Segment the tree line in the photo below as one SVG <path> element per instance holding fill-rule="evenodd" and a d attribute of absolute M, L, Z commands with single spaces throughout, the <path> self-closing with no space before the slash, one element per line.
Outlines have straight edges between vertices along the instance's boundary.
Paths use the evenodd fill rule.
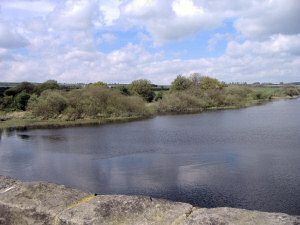
<path fill-rule="evenodd" d="M 1 111 L 28 111 L 33 115 L 44 119 L 59 118 L 69 120 L 104 117 L 119 116 L 144 116 L 157 113 L 178 112 L 186 112 L 201 111 L 209 108 L 220 107 L 244 107 L 256 100 L 265 100 L 270 99 L 275 96 L 283 96 L 287 95 L 291 96 L 300 94 L 299 88 L 283 88 L 272 91 L 260 90 L 256 90 L 247 86 L 233 85 L 226 86 L 221 82 L 216 79 L 195 73 L 187 77 L 179 75 L 173 81 L 168 91 L 160 91 L 154 92 L 153 86 L 149 80 L 143 79 L 136 80 L 128 85 L 121 85 L 114 88 L 109 88 L 107 84 L 100 81 L 86 86 L 80 89 L 76 89 L 68 91 L 61 90 L 59 84 L 53 80 L 49 80 L 41 84 L 34 84 L 27 82 L 23 82 L 16 87 L 7 89 L 0 98 L 0 107 Z"/>

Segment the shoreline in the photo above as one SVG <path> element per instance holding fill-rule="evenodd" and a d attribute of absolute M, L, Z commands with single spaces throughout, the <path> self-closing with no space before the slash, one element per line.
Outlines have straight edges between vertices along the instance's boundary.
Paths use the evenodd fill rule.
<path fill-rule="evenodd" d="M 54 129 L 74 127 L 91 126 L 96 126 L 117 123 L 123 123 L 136 121 L 153 118 L 157 116 L 174 115 L 196 114 L 211 111 L 218 110 L 239 109 L 246 108 L 259 105 L 261 104 L 283 99 L 294 99 L 291 97 L 277 97 L 272 99 L 256 101 L 242 106 L 227 106 L 213 107 L 202 109 L 196 109 L 194 108 L 179 112 L 160 112 L 152 114 L 145 116 L 141 116 L 121 117 L 123 116 L 115 117 L 100 118 L 90 119 L 66 120 L 56 119 L 43 120 L 35 119 L 16 119 L 14 118 L 3 121 L 0 120 L 0 131 L 7 130 L 11 131 L 15 130 L 22 131 L 33 129 Z"/>
<path fill-rule="evenodd" d="M 21 131 L 33 129 L 55 129 L 72 127 L 91 126 L 103 125 L 117 123 L 124 123 L 133 121 L 137 121 L 151 118 L 153 116 L 135 116 L 133 117 L 114 117 L 94 119 L 83 119 L 71 121 L 63 120 L 58 120 L 54 119 L 48 120 L 28 120 L 24 119 L 16 120 L 12 119 L 7 121 L 7 124 L 1 124 L 3 122 L 5 123 L 6 121 L 1 121 L 0 123 L 0 130 L 17 130 Z"/>

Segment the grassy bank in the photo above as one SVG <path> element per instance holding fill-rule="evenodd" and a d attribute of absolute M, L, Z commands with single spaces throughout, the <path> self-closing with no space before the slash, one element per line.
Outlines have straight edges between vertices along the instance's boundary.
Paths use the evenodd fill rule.
<path fill-rule="evenodd" d="M 38 129 L 59 128 L 81 126 L 102 125 L 110 123 L 119 123 L 126 122 L 135 121 L 143 119 L 150 118 L 150 116 L 145 116 L 117 117 L 98 118 L 92 119 L 80 119 L 69 121 L 71 120 L 55 119 L 49 119 L 45 120 L 38 118 L 18 117 L 20 116 L 14 117 L 9 115 L 11 118 L 5 121 L 0 121 L 0 129 L 14 129 L 18 130 L 35 129 L 40 128 Z"/>
<path fill-rule="evenodd" d="M 291 98 L 289 95 L 284 97 L 274 97 L 270 100 L 258 101 L 253 101 L 246 104 L 242 106 L 233 105 L 229 106 L 218 106 L 208 107 L 204 109 L 202 108 L 187 108 L 183 111 L 169 111 L 165 112 L 161 111 L 153 114 L 136 116 L 114 116 L 103 118 L 89 118 L 72 120 L 58 119 L 60 118 L 50 119 L 44 119 L 35 117 L 32 113 L 28 112 L 24 112 L 0 113 L 0 120 L 0 130 L 3 129 L 24 130 L 31 129 L 45 129 L 60 128 L 71 127 L 86 126 L 101 125 L 113 123 L 121 123 L 141 120 L 150 118 L 159 115 L 185 114 L 189 114 L 200 113 L 204 111 L 218 110 L 235 109 L 248 107 L 256 105 L 263 102 L 267 102 L 272 100 L 276 100 L 286 98 Z M 152 111 L 156 110 L 159 103 L 148 103 L 147 106 Z"/>

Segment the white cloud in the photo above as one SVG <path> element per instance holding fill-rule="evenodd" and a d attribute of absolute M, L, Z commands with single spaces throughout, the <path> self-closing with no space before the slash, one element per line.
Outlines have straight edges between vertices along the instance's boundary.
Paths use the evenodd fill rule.
<path fill-rule="evenodd" d="M 162 59 L 161 55 L 152 54 L 145 50 L 142 46 L 131 44 L 107 54 L 96 51 L 87 50 L 69 49 L 65 51 L 59 51 L 49 52 L 38 60 L 35 60 L 22 56 L 13 60 L 8 60 L 0 62 L 0 70 L 2 70 L 2 80 L 7 81 L 33 79 L 32 73 L 35 75 L 34 81 L 44 81 L 48 79 L 56 79 L 60 82 L 94 82 L 100 80 L 106 82 L 113 82 L 128 83 L 135 79 L 144 78 L 148 79 L 157 84 L 170 84 L 177 74 L 183 74 L 188 75 L 193 72 L 197 71 L 216 78 L 227 81 L 245 81 L 249 82 L 260 81 L 277 82 L 281 81 L 288 82 L 297 80 L 299 77 L 300 59 L 299 52 L 300 46 L 299 39 L 299 35 L 276 35 L 263 42 L 255 41 L 247 41 L 243 43 L 239 43 L 235 40 L 230 42 L 224 55 L 217 58 L 204 58 L 188 60 L 180 60 L 182 59 L 170 60 Z M 5 50 L 3 54 L 8 54 Z"/>
<path fill-rule="evenodd" d="M 36 18 L 31 18 L 24 21 L 25 28 L 29 31 L 36 34 L 43 33 L 47 32 L 47 28 L 46 21 L 41 17 L 34 17 Z"/>
<path fill-rule="evenodd" d="M 270 35 L 275 34 L 295 34 L 300 33 L 300 4 L 298 0 L 275 0 L 271 1 L 266 1 L 258 2 L 251 7 L 248 11 L 241 15 L 239 19 L 235 21 L 235 28 L 242 33 L 245 38 L 264 38 Z"/>
<path fill-rule="evenodd" d="M 196 33 L 204 29 L 212 29 L 221 26 L 223 19 L 230 18 L 235 20 L 234 25 L 237 30 L 246 38 L 256 39 L 259 38 L 268 38 L 269 35 L 278 34 L 295 34 L 300 33 L 300 5 L 298 0 L 251 0 L 247 1 L 239 0 L 214 0 L 206 1 L 202 0 L 198 1 L 192 0 L 167 0 L 163 1 L 153 0 L 146 1 L 134 0 L 128 2 L 123 8 L 121 12 L 123 17 L 128 20 L 130 24 L 139 25 L 146 28 L 153 38 L 155 43 L 159 45 L 171 41 L 180 40 Z"/>
<path fill-rule="evenodd" d="M 177 16 L 187 17 L 191 17 L 199 15 L 204 13 L 203 9 L 200 7 L 196 7 L 193 2 L 194 1 L 188 0 L 175 0 L 172 4 L 172 8 L 174 12 L 175 12 Z"/>
<path fill-rule="evenodd" d="M 118 19 L 120 15 L 120 12 L 119 7 L 121 3 L 120 0 L 109 0 L 111 1 L 104 0 L 100 0 L 100 10 L 103 12 L 104 16 L 105 25 L 109 26 L 114 25 L 114 21 Z"/>
<path fill-rule="evenodd" d="M 4 20 L 0 20 L 0 65 L 1 81 L 44 81 L 48 79 L 55 79 L 61 82 L 91 82 L 98 81 L 127 83 L 139 78 L 146 78 L 157 84 L 169 84 L 179 73 L 187 75 L 192 72 L 198 72 L 227 81 L 245 81 L 249 82 L 260 81 L 287 82 L 299 79 L 300 57 L 300 51 L 299 4 L 297 0 L 251 0 L 247 1 L 237 0 L 163 0 L 115 0 L 111 1 L 97 0 L 86 1 L 82 0 L 48 1 L 33 1 L 32 9 L 25 5 L 27 1 L 16 0 L 0 3 L 3 9 L 0 15 Z M 221 33 L 213 35 L 208 42 L 208 48 L 212 51 L 219 40 L 226 40 L 228 44 L 226 50 L 221 57 L 168 60 L 164 57 L 163 50 L 158 47 L 168 42 L 181 40 L 205 29 L 219 28 L 226 17 L 234 22 L 237 33 Z M 97 51 L 97 42 L 113 44 L 122 39 L 118 32 L 122 33 L 127 27 L 132 27 L 141 40 L 140 44 L 130 43 L 107 54 Z M 14 53 L 15 49 L 26 47 L 28 54 Z M 17 21 L 10 12 L 19 13 Z M 38 13 L 38 7 L 42 7 L 42 12 Z M 158 48 L 152 50 L 152 43 Z M 114 34 L 118 34 L 118 39 Z"/>
<path fill-rule="evenodd" d="M 196 6 L 191 0 L 182 0 L 170 1 L 172 0 L 161 1 L 157 0 L 145 1 L 133 0 L 123 7 L 122 14 L 130 23 L 145 27 L 150 34 L 152 35 L 155 45 L 161 45 L 167 42 L 181 40 L 204 29 L 211 29 L 221 25 L 222 17 L 204 9 L 200 6 Z"/>
<path fill-rule="evenodd" d="M 50 13 L 48 19 L 50 24 L 54 29 L 63 30 L 83 30 L 91 28 L 93 25 L 93 20 L 95 19 L 97 20 L 99 16 L 98 5 L 96 0 L 87 1 L 85 0 L 68 0 L 57 5 L 54 11 Z"/>
<path fill-rule="evenodd" d="M 230 41 L 226 50 L 226 54 L 232 57 L 242 57 L 246 55 L 256 55 L 263 56 L 267 58 L 270 57 L 270 58 L 274 57 L 283 56 L 300 56 L 300 34 L 294 35 L 284 35 L 280 34 L 271 36 L 268 40 L 264 41 L 246 41 L 241 44 L 235 41 Z"/>
<path fill-rule="evenodd" d="M 7 19 L 13 19 L 11 20 L 22 19 L 26 19 L 34 17 L 43 17 L 45 16 L 53 10 L 55 6 L 55 2 L 54 2 L 50 0 L 42 0 L 44 1 L 36 0 L 27 1 L 21 0 L 8 0 L 6 1 L 1 1 L 0 3 L 0 7 L 6 10 L 2 10 L 1 14 Z"/>
<path fill-rule="evenodd" d="M 98 42 L 99 44 L 105 42 L 103 43 L 113 44 L 117 39 L 118 38 L 114 35 L 109 33 L 105 33 L 103 34 L 102 34 L 100 38 L 99 37 Z"/>
<path fill-rule="evenodd" d="M 22 48 L 28 45 L 29 44 L 27 40 L 22 36 L 19 34 L 14 24 L 6 22 L 0 21 L 0 48 L 13 49 Z"/>
<path fill-rule="evenodd" d="M 165 5 L 163 3 L 159 3 L 159 1 L 155 0 L 134 0 L 125 5 L 125 6 L 123 10 L 126 15 L 130 15 L 134 17 L 144 18 L 148 18 L 155 17 L 159 11 L 163 12 L 163 8 L 158 7 L 161 5 Z"/>

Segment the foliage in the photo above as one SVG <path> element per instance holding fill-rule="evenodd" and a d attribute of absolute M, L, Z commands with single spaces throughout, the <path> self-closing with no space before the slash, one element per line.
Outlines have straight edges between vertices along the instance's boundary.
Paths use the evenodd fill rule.
<path fill-rule="evenodd" d="M 35 93 L 39 95 L 44 91 L 49 89 L 54 90 L 59 90 L 60 88 L 57 82 L 58 81 L 53 80 L 49 80 L 41 84 L 36 85 L 35 88 Z"/>
<path fill-rule="evenodd" d="M 106 83 L 99 81 L 98 82 L 90 84 L 90 86 L 93 86 L 104 87 L 108 88 L 108 85 Z"/>
<path fill-rule="evenodd" d="M 140 96 L 145 100 L 148 102 L 151 102 L 153 99 L 155 94 L 154 93 L 152 89 L 152 86 L 150 81 L 145 79 L 140 79 L 132 82 L 132 83 L 128 85 L 128 89 L 129 91 L 132 95 L 136 95 Z"/>
<path fill-rule="evenodd" d="M 14 97 L 12 96 L 4 96 L 2 99 L 1 108 L 2 110 L 6 109 L 4 110 L 10 111 L 15 110 L 14 105 Z"/>
<path fill-rule="evenodd" d="M 4 96 L 0 102 L 0 107 L 1 109 L 5 109 L 6 111 L 25 110 L 28 102 L 30 98 L 30 96 L 34 94 L 39 95 L 44 91 L 50 89 L 59 89 L 59 86 L 56 81 L 52 80 L 49 80 L 41 84 L 34 84 L 27 82 L 23 82 L 18 85 L 18 86 L 11 88 L 7 89 L 4 93 Z"/>
<path fill-rule="evenodd" d="M 29 94 L 33 94 L 35 89 L 35 85 L 31 83 L 27 82 L 23 82 L 16 87 L 10 88 L 4 92 L 4 95 L 7 96 L 11 96 L 15 97 L 18 94 L 22 92 L 28 93 Z"/>
<path fill-rule="evenodd" d="M 116 87 L 116 90 L 120 91 L 123 95 L 130 95 L 130 93 L 128 89 L 125 85 L 120 85 Z"/>
<path fill-rule="evenodd" d="M 206 76 L 203 76 L 199 73 L 193 73 L 189 76 L 189 80 L 192 82 L 192 86 L 198 87 L 205 77 Z"/>
<path fill-rule="evenodd" d="M 172 83 L 170 88 L 170 92 L 177 91 L 187 90 L 187 89 L 191 87 L 192 83 L 189 79 L 181 75 L 178 75 Z"/>
<path fill-rule="evenodd" d="M 89 86 L 89 87 L 77 90 L 73 90 L 69 92 L 63 92 L 55 90 L 48 90 L 43 92 L 40 96 L 34 95 L 30 98 L 28 109 L 31 110 L 34 115 L 39 116 L 45 119 L 61 117 L 69 120 L 117 116 L 141 116 L 148 115 L 149 113 L 142 98 L 135 96 L 126 96 L 122 94 L 117 90 L 113 90 L 102 86 Z"/>
<path fill-rule="evenodd" d="M 222 89 L 223 85 L 216 79 L 208 77 L 204 77 L 201 82 L 199 86 L 200 86 L 200 88 L 204 90 L 213 89 Z"/>
<path fill-rule="evenodd" d="M 23 110 L 24 111 L 27 105 L 27 103 L 30 98 L 30 94 L 29 94 L 24 91 L 23 91 L 17 95 L 14 99 L 14 104 L 16 109 L 21 110 Z"/>
<path fill-rule="evenodd" d="M 243 107 L 249 105 L 254 101 L 259 100 L 266 100 L 271 99 L 274 95 L 274 93 L 269 91 L 255 90 L 250 88 L 246 86 L 240 86 L 234 85 L 224 88 L 222 83 L 215 79 L 208 77 L 203 77 L 198 74 L 195 74 L 189 78 L 191 80 L 192 84 L 184 89 L 182 88 L 174 88 L 176 84 L 181 84 L 177 81 L 188 79 L 181 76 L 178 76 L 172 83 L 173 87 L 173 91 L 164 95 L 162 99 L 158 100 L 157 107 L 158 112 L 175 112 L 198 111 L 204 110 L 208 108 L 223 107 Z"/>
<path fill-rule="evenodd" d="M 45 90 L 38 98 L 37 95 L 33 95 L 30 99 L 28 105 L 28 109 L 32 111 L 34 115 L 39 116 L 45 119 L 54 118 L 55 118 L 60 115 L 67 106 L 68 103 L 66 98 L 64 97 L 62 92 L 57 90 Z"/>
<path fill-rule="evenodd" d="M 69 120 L 82 119 L 114 118 L 121 117 L 137 117 L 146 116 L 157 112 L 190 112 L 199 111 L 211 108 L 222 107 L 228 108 L 235 107 L 243 107 L 251 104 L 257 101 L 270 99 L 275 96 L 292 96 L 300 94 L 300 89 L 292 86 L 287 86 L 283 88 L 274 88 L 272 89 L 264 87 L 260 88 L 235 85 L 231 85 L 223 88 L 223 84 L 216 79 L 208 77 L 204 77 L 197 73 L 195 73 L 188 78 L 178 75 L 172 83 L 170 91 L 161 86 L 154 94 L 154 87 L 149 80 L 142 79 L 134 81 L 128 86 L 122 85 L 115 88 L 108 88 L 107 83 L 99 82 L 89 85 L 85 88 L 62 91 L 56 81 L 52 80 L 47 81 L 41 84 L 33 84 L 28 82 L 24 82 L 13 88 L 8 88 L 0 98 L 0 108 L 3 113 L 11 112 L 28 114 L 25 112 L 13 112 L 28 110 L 30 115 L 40 117 L 44 119 L 57 118 Z M 155 102 L 147 105 L 145 101 L 151 102 L 154 98 Z"/>
<path fill-rule="evenodd" d="M 158 100 L 163 98 L 163 91 L 158 91 L 155 95 L 154 100 L 157 101 L 158 101 Z"/>
<path fill-rule="evenodd" d="M 178 92 L 174 92 L 168 93 L 164 95 L 163 99 L 158 101 L 158 112 L 186 112 L 196 110 L 202 110 L 205 106 L 205 102 L 200 98 L 191 94 L 191 92 L 187 91 L 176 91 Z"/>
<path fill-rule="evenodd" d="M 300 90 L 296 88 L 290 87 L 285 87 L 285 89 L 284 87 L 282 91 L 283 93 L 284 94 L 292 97 L 300 94 Z"/>

